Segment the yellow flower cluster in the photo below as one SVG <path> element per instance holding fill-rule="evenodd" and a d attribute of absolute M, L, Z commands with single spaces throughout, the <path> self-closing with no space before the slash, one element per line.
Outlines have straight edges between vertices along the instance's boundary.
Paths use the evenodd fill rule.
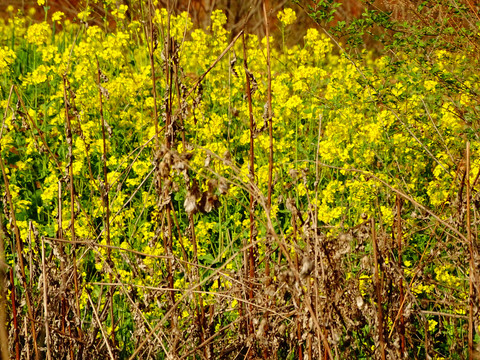
<path fill-rule="evenodd" d="M 9 68 L 9 66 L 13 64 L 16 58 L 16 56 L 15 52 L 7 47 L 0 47 L 0 75 L 1 75 L 7 72 Z"/>
<path fill-rule="evenodd" d="M 277 16 L 281 23 L 285 26 L 287 26 L 293 24 L 296 20 L 296 14 L 294 10 L 290 8 L 286 8 L 278 13 Z"/>
<path fill-rule="evenodd" d="M 34 24 L 27 28 L 27 32 L 25 37 L 28 43 L 34 44 L 40 46 L 46 43 L 49 38 L 51 31 L 50 25 L 46 21 L 38 24 Z"/>

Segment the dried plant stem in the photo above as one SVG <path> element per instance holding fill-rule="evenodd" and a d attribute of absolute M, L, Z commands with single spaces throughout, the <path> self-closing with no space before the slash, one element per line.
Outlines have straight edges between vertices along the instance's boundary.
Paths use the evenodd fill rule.
<path fill-rule="evenodd" d="M 195 283 L 199 283 L 200 278 L 199 274 L 198 263 L 198 256 L 197 241 L 195 231 L 193 214 L 191 212 L 188 216 L 189 220 L 191 240 L 193 248 L 194 257 L 193 261 L 195 265 L 193 270 L 194 272 L 194 279 Z M 200 339 L 202 344 L 205 340 L 205 334 L 204 330 L 205 318 L 204 306 L 203 305 L 203 300 L 201 296 L 197 296 L 195 297 L 197 304 L 197 318 L 198 326 L 200 333 Z M 204 355 L 208 359 L 207 353 L 208 351 L 207 347 L 203 347 Z M 181 237 L 180 240 L 181 243 Z"/>
<path fill-rule="evenodd" d="M 315 220 L 318 219 L 318 188 L 320 181 L 319 157 L 321 136 L 322 136 L 322 124 L 323 116 L 321 113 L 319 116 L 318 133 L 316 153 L 315 164 L 315 197 L 314 212 L 313 219 L 315 239 L 314 246 L 315 261 L 314 268 L 314 282 L 315 304 L 314 302 L 315 309 L 319 309 L 319 278 L 320 280 L 319 271 L 319 266 L 321 269 L 321 277 L 323 284 L 326 281 L 325 276 L 325 269 L 324 265 L 322 261 L 318 261 L 320 254 L 318 234 L 318 221 Z M 321 346 L 321 342 L 318 342 L 318 353 L 321 354 L 322 352 Z M 324 325 L 322 330 L 327 338 L 327 331 Z"/>
<path fill-rule="evenodd" d="M 297 312 L 297 315 L 295 319 L 297 328 L 297 342 L 298 340 L 296 358 L 300 360 L 303 360 L 302 341 L 302 330 L 301 319 L 302 315 L 300 307 Z M 292 212 L 292 216 L 293 238 L 293 242 L 297 248 L 298 246 L 298 240 L 297 235 L 298 231 L 297 226 L 297 214 L 294 212 Z M 296 273 L 299 273 L 299 263 L 298 254 L 295 250 L 294 261 Z M 300 304 L 301 299 L 302 298 L 298 297 L 298 303 Z M 307 299 L 304 300 L 308 301 Z"/>
<path fill-rule="evenodd" d="M 252 182 L 255 180 L 255 172 L 254 168 L 255 164 L 254 147 L 254 124 L 252 98 L 252 90 L 250 82 L 250 73 L 248 69 L 247 54 L 245 35 L 242 36 L 243 52 L 244 57 L 243 61 L 246 79 L 246 94 L 248 102 L 249 110 L 250 143 L 249 160 L 249 176 Z M 249 300 L 252 300 L 254 296 L 253 284 L 255 275 L 255 270 L 254 247 L 250 246 L 248 254 L 248 263 L 244 266 L 249 270 L 248 274 L 249 282 Z M 250 219 L 250 244 L 254 244 L 256 240 L 255 237 L 255 202 L 253 192 L 249 190 L 250 209 L 249 207 Z M 253 334 L 253 325 L 250 318 L 249 334 Z M 250 305 L 250 313 L 254 310 Z"/>
<path fill-rule="evenodd" d="M 14 86 L 13 84 L 10 88 L 9 94 L 5 108 L 4 114 L 2 119 L 2 123 L 0 129 L 0 140 L 2 139 L 3 135 L 3 130 L 5 126 L 5 122 L 7 117 L 8 109 L 10 105 L 11 101 L 11 98 L 14 90 Z"/>
<path fill-rule="evenodd" d="M 110 217 L 109 194 L 110 187 L 108 181 L 107 156 L 106 131 L 106 125 L 103 108 L 103 97 L 101 89 L 101 71 L 98 60 L 96 60 L 97 70 L 97 82 L 99 97 L 99 107 L 102 135 L 102 141 L 103 149 L 102 156 L 103 178 L 103 186 L 100 186 L 100 194 L 105 211 L 104 216 L 104 222 L 106 241 L 107 245 L 111 245 L 110 232 Z M 109 302 L 110 318 L 112 328 L 110 336 L 111 337 L 113 346 L 116 346 L 115 335 L 114 303 L 113 299 L 115 288 L 111 288 L 109 294 L 110 298 Z M 109 267 L 113 267 L 114 264 L 111 257 L 111 249 L 107 247 L 107 259 Z M 110 282 L 113 280 L 112 268 L 109 271 Z"/>
<path fill-rule="evenodd" d="M 405 353 L 406 348 L 405 331 L 405 320 L 403 314 L 404 293 L 403 284 L 403 273 L 399 280 L 399 301 L 402 305 L 399 310 L 400 315 L 399 322 L 400 330 L 399 328 L 400 336 L 400 349 L 402 358 Z M 402 204 L 402 199 L 397 195 L 396 199 L 397 219 L 397 238 L 398 260 L 398 265 L 401 272 L 403 268 L 402 259 L 402 239 L 403 241 L 402 224 L 401 212 Z"/>
<path fill-rule="evenodd" d="M 35 320 L 33 312 L 32 303 L 30 297 L 30 292 L 26 277 L 23 250 L 23 244 L 20 236 L 20 232 L 17 223 L 11 195 L 9 187 L 9 180 L 7 176 L 2 156 L 0 156 L 0 165 L 3 176 L 7 201 L 10 210 L 11 224 L 15 237 L 15 245 L 19 268 L 20 266 L 20 275 L 24 290 L 25 298 L 27 306 L 28 318 L 30 322 L 31 332 L 33 338 L 33 342 L 36 360 L 40 359 L 40 355 L 37 343 L 37 337 L 35 325 Z M 0 155 L 2 152 L 2 147 L 0 142 Z M 14 283 L 12 279 L 12 287 L 14 287 Z"/>
<path fill-rule="evenodd" d="M 6 283 L 6 274 L 8 267 L 5 261 L 5 248 L 4 243 L 5 235 L 3 229 L 3 215 L 4 214 L 0 213 L 0 355 L 2 359 L 10 359 L 9 348 L 8 336 L 6 326 L 6 308 L 7 304 L 6 299 L 7 293 L 5 290 L 4 286 Z M 14 331 L 16 330 L 14 327 Z M 13 287 L 13 281 L 12 284 Z"/>
<path fill-rule="evenodd" d="M 313 349 L 312 344 L 312 335 L 310 334 L 308 334 L 307 339 L 307 343 L 308 359 L 313 359 L 312 354 Z"/>
<path fill-rule="evenodd" d="M 467 238 L 470 258 L 469 265 L 469 317 L 468 321 L 469 325 L 468 330 L 468 346 L 469 360 L 473 360 L 473 349 L 474 327 L 474 311 L 473 307 L 474 297 L 474 284 L 475 278 L 474 273 L 475 269 L 474 256 L 474 248 L 472 240 L 471 221 L 470 199 L 471 195 L 470 182 L 470 142 L 467 140 L 466 149 L 466 188 L 467 196 L 466 200 L 467 206 L 466 212 L 467 232 Z"/>
<path fill-rule="evenodd" d="M 65 74 L 63 75 L 64 95 L 65 116 L 66 124 L 66 138 L 68 145 L 68 162 L 67 166 L 68 170 L 70 201 L 70 229 L 72 242 L 74 243 L 76 239 L 75 224 L 75 195 L 73 173 L 73 145 L 72 128 L 69 115 L 69 109 L 67 95 L 67 79 Z M 76 306 L 75 311 L 78 320 L 80 318 L 80 306 L 79 295 L 78 274 L 76 260 L 76 246 L 72 244 L 71 250 L 73 266 L 73 274 Z M 82 332 L 80 326 L 78 329 L 80 339 L 82 339 Z"/>
<path fill-rule="evenodd" d="M 4 181 L 6 196 L 10 209 L 11 219 L 10 219 L 15 236 L 16 241 L 14 246 L 16 250 L 20 267 L 20 271 L 24 287 L 28 313 L 31 324 L 32 334 L 34 341 L 36 360 L 39 356 L 36 340 L 36 335 L 35 326 L 28 288 L 26 281 L 24 260 L 23 259 L 23 245 L 21 241 L 18 227 L 16 223 L 16 219 L 12 202 L 11 195 L 9 188 L 9 183 L 4 166 L 3 158 L 1 156 L 2 150 L 1 141 L 0 144 L 0 164 Z M 20 359 L 20 342 L 19 337 L 20 331 L 18 325 L 18 321 L 16 305 L 15 286 L 13 273 L 13 269 L 10 268 L 11 296 L 13 321 L 14 329 L 15 349 L 16 359 Z M 15 90 L 17 97 L 21 100 L 15 87 L 12 85 L 10 89 L 8 98 L 0 130 L 0 140 L 3 135 L 3 131 L 8 109 L 10 105 L 13 92 Z M 3 228 L 1 228 L 1 241 L 3 246 Z M 0 228 L 3 224 L 2 216 L 0 214 Z M 0 297 L 1 295 L 3 300 L 3 293 L 0 292 Z M 2 257 L 4 253 L 2 250 Z M 3 266 L 4 260 L 2 263 L 2 268 Z M 7 342 L 3 344 L 8 344 L 8 340 Z M 12 252 L 14 251 L 12 247 Z"/>
<path fill-rule="evenodd" d="M 165 78 L 168 92 L 165 98 L 166 102 L 165 103 L 165 139 L 166 143 L 165 144 L 169 151 L 174 141 L 174 133 L 171 128 L 172 118 L 172 104 L 173 72 L 172 64 L 173 64 L 172 54 L 174 50 L 175 45 L 173 43 L 174 39 L 171 36 L 170 31 L 171 9 L 171 5 L 170 0 L 167 0 L 167 17 L 165 46 L 166 60 L 166 65 Z"/>
<path fill-rule="evenodd" d="M 60 269 L 62 274 L 61 277 L 61 316 L 62 314 L 61 323 L 61 329 L 62 333 L 66 333 L 66 324 L 67 308 L 66 303 L 65 292 L 67 288 L 67 279 L 65 259 L 64 242 L 60 241 L 58 246 L 60 254 Z M 63 228 L 62 223 L 63 219 L 62 208 L 62 189 L 61 180 L 58 183 L 58 223 L 57 238 L 63 239 Z M 44 236 L 42 239 L 45 240 Z"/>
<path fill-rule="evenodd" d="M 156 77 L 155 70 L 154 51 L 156 46 L 155 41 L 158 41 L 155 38 L 153 19 L 152 18 L 153 4 L 151 0 L 148 0 L 148 14 L 149 34 L 150 42 L 146 41 L 148 46 L 151 72 L 152 82 L 152 93 L 154 101 L 153 122 L 154 120 L 156 138 L 155 136 L 155 151 L 159 150 L 159 138 L 158 117 L 157 100 Z M 145 38 L 148 39 L 146 29 L 144 26 Z"/>
<path fill-rule="evenodd" d="M 46 273 L 45 256 L 45 246 L 43 237 L 41 242 L 42 248 L 42 259 L 43 293 L 44 317 L 44 322 L 46 338 L 46 348 L 47 346 L 46 352 L 47 360 L 52 360 L 51 349 L 51 344 L 50 331 L 48 321 L 48 278 Z M 30 221 L 30 228 L 32 227 L 32 223 Z"/>
<path fill-rule="evenodd" d="M 171 150 L 174 140 L 174 132 L 172 126 L 172 93 L 173 83 L 172 54 L 175 49 L 170 32 L 170 20 L 172 8 L 170 0 L 167 0 L 167 16 L 166 33 L 164 37 L 164 48 L 166 65 L 165 69 L 166 96 L 164 96 L 165 110 L 164 144 L 167 151 Z M 167 220 L 167 231 L 164 235 L 164 247 L 166 247 L 167 254 L 173 258 L 167 258 L 167 280 L 170 287 L 174 289 L 173 248 L 172 217 L 170 207 L 165 207 L 164 209 Z M 175 336 L 178 325 L 178 320 L 175 314 L 176 310 L 174 292 L 169 292 L 169 306 L 173 309 L 170 326 L 172 331 L 172 336 Z M 170 199 L 172 181 L 169 179 L 164 180 L 163 197 L 165 199 Z M 176 340 L 172 344 L 171 353 L 175 358 L 177 355 Z M 161 185 L 158 189 L 158 194 L 161 194 Z"/>
<path fill-rule="evenodd" d="M 272 80 L 271 73 L 271 56 L 270 52 L 269 23 L 268 16 L 269 0 L 264 0 L 263 5 L 263 9 L 265 21 L 267 58 L 266 57 L 267 73 L 267 117 L 269 133 L 269 163 L 268 184 L 268 188 L 267 207 L 270 209 L 271 205 L 273 173 L 273 127 L 272 120 L 273 122 L 272 103 L 272 89 L 271 84 Z"/>
<path fill-rule="evenodd" d="M 385 343 L 383 329 L 382 299 L 381 290 L 381 286 L 379 273 L 378 262 L 378 247 L 376 234 L 375 227 L 375 222 L 373 218 L 371 220 L 371 224 L 372 238 L 374 254 L 374 276 L 375 286 L 377 301 L 377 311 L 378 331 L 380 346 L 381 356 L 382 360 L 386 360 L 385 347 Z"/>
<path fill-rule="evenodd" d="M 26 354 L 26 356 L 27 360 L 29 360 L 31 359 L 30 352 L 30 345 L 28 341 L 26 342 L 25 343 L 24 347 Z M 24 334 L 28 334 L 28 321 L 27 317 L 24 317 L 24 325 L 23 323 L 24 330 Z"/>
<path fill-rule="evenodd" d="M 110 245 L 110 246 L 102 244 L 97 243 L 93 240 L 87 241 L 76 240 L 73 244 L 82 245 L 88 246 L 94 248 L 96 247 L 108 249 L 109 248 L 113 250 L 123 251 L 138 255 L 143 256 L 160 259 L 166 259 L 171 257 L 164 255 L 154 255 L 138 251 L 131 249 L 126 249 L 121 247 L 115 246 Z M 46 240 L 67 243 L 72 242 L 69 240 L 57 238 L 45 237 Z M 193 264 L 186 261 L 183 261 L 187 264 Z"/>
<path fill-rule="evenodd" d="M 268 16 L 268 12 L 270 7 L 269 0 L 263 0 L 263 13 L 265 22 L 267 59 L 267 116 L 265 121 L 268 121 L 269 137 L 269 158 L 268 181 L 267 211 L 271 211 L 271 207 L 273 170 L 273 147 L 272 104 L 271 71 L 271 67 L 270 40 L 269 36 L 270 30 L 270 25 Z M 272 282 L 270 266 L 270 255 L 271 251 L 270 240 L 271 236 L 267 235 L 266 240 L 266 249 L 264 257 L 266 280 L 266 287 L 268 288 Z M 265 346 L 263 354 L 264 359 L 268 359 L 270 355 L 271 349 L 266 348 Z M 269 322 L 268 319 L 269 313 L 266 311 L 265 316 L 267 327 L 265 331 L 267 335 L 269 330 L 268 327 Z"/>
<path fill-rule="evenodd" d="M 113 354 L 113 352 L 110 345 L 108 341 L 108 334 L 106 334 L 101 322 L 97 311 L 95 306 L 94 306 L 93 302 L 89 293 L 87 292 L 88 299 L 89 301 L 94 314 L 95 318 L 100 329 L 106 346 L 110 357 L 110 359 L 114 360 L 115 358 Z"/>
<path fill-rule="evenodd" d="M 18 360 L 20 359 L 20 348 L 19 333 L 20 331 L 18 325 L 18 320 L 16 304 L 16 295 L 14 279 L 13 272 L 13 268 L 10 268 L 10 273 L 11 295 L 12 313 L 13 323 L 14 335 L 15 355 L 15 359 Z"/>
<path fill-rule="evenodd" d="M 173 204 L 174 203 L 170 203 L 171 211 L 174 223 L 178 233 L 177 235 L 178 237 L 182 252 L 183 260 L 187 267 L 187 272 L 190 272 L 189 265 L 188 257 L 184 246 L 182 241 L 182 235 L 180 225 L 175 212 Z M 197 266 L 198 268 L 198 263 Z"/>

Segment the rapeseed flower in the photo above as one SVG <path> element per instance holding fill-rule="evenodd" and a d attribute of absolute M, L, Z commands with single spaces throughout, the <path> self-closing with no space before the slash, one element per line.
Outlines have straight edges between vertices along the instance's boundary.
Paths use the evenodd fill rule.
<path fill-rule="evenodd" d="M 124 20 L 126 17 L 126 15 L 125 15 L 128 9 L 128 5 L 122 4 L 120 4 L 117 8 L 112 11 L 112 15 L 115 17 L 116 17 L 121 20 Z"/>
<path fill-rule="evenodd" d="M 16 56 L 15 52 L 7 47 L 0 47 L 0 75 L 1 75 L 7 72 L 9 68 L 14 62 L 16 58 Z"/>
<path fill-rule="evenodd" d="M 52 18 L 52 22 L 60 22 L 65 15 L 62 11 L 58 11 L 54 13 L 53 12 Z"/>
<path fill-rule="evenodd" d="M 296 14 L 294 10 L 290 8 L 286 8 L 278 13 L 277 16 L 277 17 L 284 26 L 287 26 L 294 23 L 296 20 Z"/>
<path fill-rule="evenodd" d="M 28 43 L 34 44 L 38 46 L 40 46 L 46 43 L 51 33 L 51 29 L 49 24 L 47 22 L 43 22 L 38 24 L 34 24 L 29 27 L 28 28 L 27 33 L 25 37 Z"/>

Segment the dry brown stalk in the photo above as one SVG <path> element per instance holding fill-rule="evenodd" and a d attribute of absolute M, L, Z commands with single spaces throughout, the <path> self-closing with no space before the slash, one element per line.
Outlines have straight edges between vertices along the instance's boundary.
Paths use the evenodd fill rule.
<path fill-rule="evenodd" d="M 64 249 L 64 242 L 59 242 L 60 262 L 60 270 L 62 274 L 61 281 L 61 292 L 62 290 L 61 299 L 61 330 L 64 334 L 66 331 L 66 322 L 65 324 L 67 313 L 67 301 L 65 297 L 65 293 L 67 289 L 67 282 L 66 265 L 65 261 L 66 255 Z M 63 219 L 62 208 L 62 189 L 61 180 L 58 183 L 58 219 L 57 223 L 58 225 L 57 236 L 59 239 L 63 239 L 63 228 L 62 223 Z M 42 241 L 46 241 L 44 237 L 42 237 Z M 63 342 L 62 345 L 63 348 Z"/>
<path fill-rule="evenodd" d="M 375 286 L 377 301 L 377 311 L 378 331 L 380 346 L 382 360 L 386 360 L 385 347 L 385 343 L 383 329 L 382 299 L 381 290 L 381 282 L 379 274 L 378 253 L 378 249 L 377 238 L 375 228 L 375 222 L 373 218 L 371 220 L 371 224 L 372 238 L 374 254 L 374 276 Z"/>
<path fill-rule="evenodd" d="M 7 319 L 6 312 L 7 300 L 6 302 L 7 292 L 5 288 L 4 289 L 4 284 L 6 284 L 6 275 L 8 267 L 5 261 L 5 248 L 4 244 L 5 235 L 3 229 L 3 215 L 4 214 L 0 213 L 0 354 L 2 359 L 10 359 L 9 348 L 8 344 L 9 344 L 7 331 L 6 324 Z M 15 327 L 13 331 L 16 331 Z"/>
<path fill-rule="evenodd" d="M 469 359 L 472 360 L 474 350 L 473 346 L 474 328 L 474 312 L 473 308 L 474 298 L 475 265 L 474 260 L 474 246 L 472 238 L 470 200 L 471 196 L 470 181 L 470 142 L 467 140 L 466 149 L 466 190 L 467 194 L 466 203 L 467 206 L 466 211 L 467 238 L 470 258 L 469 263 L 469 308 L 468 347 Z"/>
<path fill-rule="evenodd" d="M 108 351 L 111 360 L 115 360 L 112 349 L 108 341 L 109 336 L 105 331 L 96 309 L 91 298 L 90 294 L 87 292 L 88 299 L 89 301 L 99 328 L 102 334 L 103 339 Z"/>
<path fill-rule="evenodd" d="M 271 207 L 272 186 L 273 168 L 273 127 L 272 120 L 273 122 L 272 101 L 272 88 L 271 84 L 272 80 L 271 71 L 270 38 L 270 27 L 268 14 L 269 4 L 269 0 L 263 0 L 263 8 L 265 23 L 267 56 L 266 60 L 267 70 L 267 116 L 265 121 L 268 121 L 269 137 L 269 167 L 267 207 Z"/>
<path fill-rule="evenodd" d="M 401 216 L 402 200 L 398 195 L 396 198 L 397 220 L 397 239 L 398 259 L 398 263 L 399 269 L 403 269 L 402 256 L 402 241 L 403 237 L 402 230 L 402 220 Z M 406 347 L 405 334 L 405 320 L 403 314 L 403 308 L 401 307 L 399 311 L 400 315 L 399 326 L 400 324 L 400 332 L 401 348 L 400 346 L 401 356 L 405 354 Z M 399 290 L 400 296 L 399 301 L 403 304 L 404 295 L 403 282 L 403 275 L 399 281 Z"/>
<path fill-rule="evenodd" d="M 255 178 L 255 172 L 254 168 L 255 164 L 254 145 L 254 124 L 252 98 L 253 88 L 251 82 L 254 78 L 253 75 L 248 68 L 248 64 L 246 44 L 245 35 L 242 36 L 243 52 L 244 57 L 243 62 L 246 80 L 246 96 L 248 101 L 249 113 L 250 140 L 249 163 L 249 173 L 250 181 L 253 182 Z M 244 264 L 245 268 L 248 269 L 248 276 L 249 282 L 248 286 L 249 290 L 249 300 L 253 299 L 254 295 L 254 286 L 253 284 L 255 276 L 255 261 L 254 248 L 253 246 L 249 248 L 248 257 L 248 262 Z M 250 227 L 250 236 L 249 244 L 253 244 L 256 240 L 256 233 L 254 213 L 255 211 L 255 202 L 253 192 L 249 192 L 250 208 L 249 207 Z M 250 336 L 254 333 L 252 318 L 250 317 L 248 329 Z M 251 306 L 249 315 L 252 316 L 253 309 Z M 251 355 L 249 351 L 247 358 Z"/>
<path fill-rule="evenodd" d="M 263 0 L 263 12 L 265 24 L 265 29 L 267 42 L 266 46 L 267 52 L 267 109 L 267 115 L 264 121 L 268 121 L 269 137 L 269 159 L 268 182 L 267 208 L 269 212 L 271 209 L 272 185 L 273 177 L 273 129 L 272 120 L 273 116 L 272 111 L 272 89 L 271 84 L 272 80 L 271 73 L 271 66 L 270 59 L 271 61 L 270 46 L 270 26 L 268 13 L 270 8 L 269 0 Z M 266 285 L 267 289 L 269 287 L 272 281 L 271 277 L 270 262 L 270 255 L 271 251 L 270 240 L 270 236 L 267 234 L 266 241 L 266 250 L 264 258 L 265 263 Z M 271 350 L 266 346 L 263 353 L 264 359 L 268 359 Z M 266 327 L 265 331 L 267 334 L 269 330 L 268 325 L 268 311 L 265 315 L 266 323 Z"/>
<path fill-rule="evenodd" d="M 42 260 L 43 294 L 44 316 L 44 321 L 46 341 L 46 346 L 47 350 L 46 352 L 47 360 L 52 360 L 51 348 L 51 344 L 50 329 L 48 322 L 48 317 L 49 319 L 48 312 L 48 280 L 46 268 L 45 263 L 45 245 L 42 237 Z M 32 232 L 32 224 L 30 221 L 29 226 L 29 231 Z"/>
<path fill-rule="evenodd" d="M 14 331 L 14 336 L 16 359 L 19 359 L 19 345 L 18 336 L 19 332 L 17 322 L 16 310 L 15 297 L 15 293 L 13 277 L 13 272 L 10 268 L 10 278 L 12 286 L 11 295 L 13 321 Z M 5 307 L 3 304 L 0 304 L 2 308 L 1 312 L 2 320 L 0 326 L 2 326 L 1 332 L 1 340 L 3 345 L 1 347 L 2 352 L 2 356 L 5 356 L 5 347 L 8 343 L 8 338 L 3 339 L 6 331 L 5 324 L 6 324 Z M 7 115 L 8 107 L 11 101 L 11 97 L 13 92 L 14 87 L 13 84 L 10 88 L 9 94 L 0 130 L 0 141 L 3 136 L 3 131 Z M 3 214 L 0 214 L 0 240 L 2 248 L 0 256 L 2 256 L 2 265 L 4 262 L 4 243 L 3 220 Z M 3 286 L 0 289 L 2 290 L 1 295 L 3 300 Z M 3 269 L 3 264 L 1 271 L 5 271 L 7 269 Z M 3 283 L 3 275 L 0 279 Z M 8 355 L 8 346 L 6 350 Z M 1 148 L 1 142 L 0 144 L 0 150 Z"/>
<path fill-rule="evenodd" d="M 63 80 L 64 89 L 63 89 L 66 126 L 66 134 L 65 134 L 68 146 L 68 158 L 67 169 L 69 182 L 70 202 L 70 227 L 71 239 L 74 243 L 76 239 L 75 224 L 75 194 L 73 176 L 73 147 L 72 128 L 69 113 L 69 104 L 67 96 L 68 81 L 65 74 L 62 76 Z M 78 320 L 80 318 L 80 304 L 79 295 L 78 274 L 76 260 L 76 249 L 74 244 L 71 249 L 73 260 L 73 277 L 74 281 L 76 305 L 75 312 Z M 80 327 L 78 329 L 80 340 L 82 337 L 82 332 Z"/>
<path fill-rule="evenodd" d="M 30 288 L 28 285 L 25 272 L 25 267 L 23 251 L 23 244 L 20 236 L 20 232 L 17 223 L 11 195 L 9 187 L 9 180 L 5 168 L 2 156 L 0 156 L 0 165 L 4 182 L 7 201 L 10 210 L 11 224 L 15 237 L 15 246 L 18 264 L 20 268 L 20 276 L 25 292 L 25 298 L 27 306 L 28 318 L 30 325 L 33 338 L 33 342 L 35 354 L 35 359 L 38 360 L 40 357 L 37 341 L 37 334 L 35 326 L 35 319 L 32 306 L 33 306 L 30 296 Z M 0 143 L 0 153 L 3 151 Z M 12 280 L 12 288 L 14 283 Z"/>
<path fill-rule="evenodd" d="M 192 242 L 194 259 L 193 260 L 194 265 L 193 270 L 194 271 L 193 278 L 195 282 L 198 282 L 200 278 L 198 267 L 198 258 L 197 241 L 195 233 L 195 228 L 193 216 L 193 212 L 188 215 L 190 229 L 189 233 L 191 242 Z M 205 340 L 205 331 L 204 333 L 205 316 L 202 296 L 196 296 L 195 299 L 196 303 L 197 317 L 197 325 L 199 329 L 200 333 L 200 337 L 202 344 Z M 203 347 L 204 355 L 208 359 L 207 352 L 207 347 Z M 179 239 L 181 243 L 181 236 Z"/>
<path fill-rule="evenodd" d="M 96 59 L 97 71 L 97 82 L 99 98 L 99 109 L 102 134 L 102 141 L 103 149 L 102 156 L 103 178 L 103 186 L 101 183 L 99 187 L 104 210 L 104 226 L 106 230 L 106 241 L 107 245 L 111 245 L 110 232 L 110 207 L 109 194 L 110 186 L 108 180 L 107 157 L 106 130 L 106 122 L 104 117 L 103 102 L 103 97 L 104 95 L 102 91 L 101 80 L 101 71 L 98 59 Z M 111 336 L 113 346 L 116 347 L 115 332 L 114 303 L 113 299 L 114 293 L 113 288 L 109 295 L 110 299 L 109 300 L 110 319 L 112 328 L 110 336 Z M 107 260 L 110 266 L 113 266 L 113 262 L 111 256 L 111 252 L 110 248 L 107 248 Z M 109 275 L 111 281 L 113 277 L 111 269 Z M 71 205 L 73 207 L 73 200 Z"/>
<path fill-rule="evenodd" d="M 156 138 L 155 136 L 155 150 L 158 151 L 159 145 L 159 137 L 158 118 L 157 99 L 156 76 L 155 69 L 154 52 L 157 45 L 156 44 L 157 39 L 155 33 L 154 25 L 152 15 L 153 8 L 153 4 L 151 0 L 147 2 L 148 10 L 147 15 L 148 13 L 149 36 L 147 36 L 147 32 L 146 25 L 143 27 L 145 36 L 145 39 L 150 39 L 150 41 L 146 41 L 148 47 L 150 64 L 152 81 L 152 89 L 154 101 L 153 122 L 154 120 Z"/>

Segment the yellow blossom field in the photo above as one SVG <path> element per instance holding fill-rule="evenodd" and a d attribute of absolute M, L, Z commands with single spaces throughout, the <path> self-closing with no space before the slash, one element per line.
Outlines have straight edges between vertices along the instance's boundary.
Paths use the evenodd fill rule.
<path fill-rule="evenodd" d="M 41 23 L 9 6 L 7 19 L 0 19 L 0 103 L 2 111 L 0 134 L 1 193 L 0 214 L 1 291 L 0 342 L 3 359 L 470 359 L 478 357 L 480 288 L 478 243 L 480 156 L 479 120 L 480 100 L 478 53 L 480 22 L 467 5 L 445 18 L 450 21 L 460 14 L 473 25 L 449 30 L 448 23 L 425 33 L 414 26 L 400 32 L 401 21 L 385 20 L 386 13 L 365 11 L 360 20 L 347 26 L 339 21 L 332 30 L 325 26 L 334 10 L 306 6 L 307 1 L 273 11 L 266 0 L 263 27 L 270 36 L 260 37 L 240 29 L 227 30 L 227 9 L 213 9 L 208 28 L 196 27 L 189 13 L 161 8 L 156 1 L 101 2 L 106 15 L 102 18 L 86 3 L 74 18 L 49 10 L 48 0 L 39 0 L 34 12 L 45 13 Z M 384 26 L 384 34 L 393 34 L 391 43 L 371 30 L 383 47 L 378 51 L 357 44 L 368 21 Z M 300 8 L 308 13 L 318 26 L 306 29 L 301 41 L 293 46 L 288 42 Z M 451 38 L 465 38 L 465 46 Z"/>

